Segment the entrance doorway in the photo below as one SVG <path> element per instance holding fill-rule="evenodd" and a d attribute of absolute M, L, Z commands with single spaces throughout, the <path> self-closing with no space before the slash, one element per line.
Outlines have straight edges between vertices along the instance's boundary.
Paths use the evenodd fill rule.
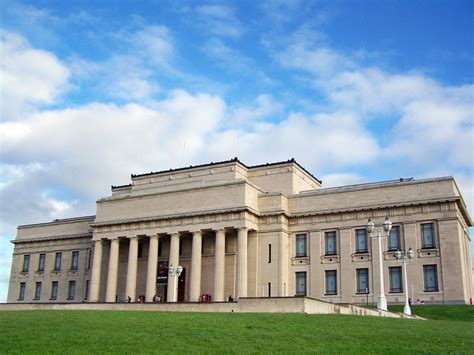
<path fill-rule="evenodd" d="M 178 294 L 177 301 L 180 302 L 184 302 L 185 298 L 185 283 L 186 273 L 186 269 L 183 268 L 182 272 L 178 279 Z"/>

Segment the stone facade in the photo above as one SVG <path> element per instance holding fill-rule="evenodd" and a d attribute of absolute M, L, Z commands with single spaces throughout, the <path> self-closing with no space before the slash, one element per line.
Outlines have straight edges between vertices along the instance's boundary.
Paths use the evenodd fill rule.
<path fill-rule="evenodd" d="M 369 217 L 380 227 L 387 215 L 393 224 L 392 235 L 383 239 L 382 252 L 385 293 L 388 303 L 402 303 L 404 299 L 401 265 L 395 257 L 395 250 L 412 248 L 415 252 L 414 260 L 407 265 L 409 297 L 433 303 L 467 303 L 472 297 L 473 289 L 471 252 L 471 240 L 468 230 L 472 223 L 457 185 L 452 177 L 417 180 L 407 179 L 323 189 L 320 181 L 293 160 L 250 167 L 235 159 L 223 162 L 132 176 L 130 185 L 112 186 L 112 196 L 98 199 L 96 216 L 58 220 L 48 223 L 20 226 L 16 237 L 7 302 L 119 302 L 143 300 L 151 302 L 157 294 L 166 302 L 199 301 L 203 295 L 210 295 L 213 301 L 224 301 L 229 297 L 281 297 L 304 295 L 335 303 L 373 303 L 379 288 L 379 254 L 376 240 L 366 235 L 365 228 Z M 180 276 L 170 273 L 168 266 L 184 268 Z"/>

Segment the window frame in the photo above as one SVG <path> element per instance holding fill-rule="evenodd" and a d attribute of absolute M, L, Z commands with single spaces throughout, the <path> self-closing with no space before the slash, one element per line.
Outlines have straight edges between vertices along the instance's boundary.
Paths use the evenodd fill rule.
<path fill-rule="evenodd" d="M 35 284 L 35 291 L 33 300 L 36 301 L 41 299 L 42 283 L 41 281 L 37 281 Z"/>
<path fill-rule="evenodd" d="M 425 223 L 420 223 L 420 225 L 421 245 L 422 249 L 435 249 L 437 244 L 436 242 L 435 233 L 435 226 L 434 222 L 427 222 Z M 424 226 L 429 226 L 427 225 L 431 226 L 431 236 L 432 240 L 430 245 L 425 243 L 425 239 Z"/>
<path fill-rule="evenodd" d="M 305 271 L 297 271 L 299 272 L 295 272 L 295 296 L 306 296 L 307 294 L 307 272 Z M 300 277 L 304 279 L 304 283 L 305 289 L 304 287 L 304 292 L 300 292 L 299 288 L 299 284 L 298 282 Z"/>
<path fill-rule="evenodd" d="M 337 249 L 338 251 L 337 244 L 337 232 L 335 231 L 326 231 L 325 234 L 325 255 L 328 256 L 332 256 L 337 255 Z M 328 250 L 328 239 L 330 238 L 334 238 L 334 249 L 332 252 Z"/>
<path fill-rule="evenodd" d="M 72 271 L 76 271 L 78 270 L 79 262 L 79 255 L 80 255 L 79 251 L 72 251 L 71 256 L 71 261 L 70 270 Z"/>
<path fill-rule="evenodd" d="M 401 244 L 401 232 L 400 234 L 401 229 L 399 225 L 393 225 L 389 235 L 387 239 L 388 239 L 388 251 L 395 251 L 400 250 L 402 249 Z M 393 233 L 396 229 L 398 232 L 398 245 L 396 246 L 392 246 L 392 242 L 391 244 L 392 238 L 392 231 Z"/>
<path fill-rule="evenodd" d="M 25 254 L 23 257 L 22 271 L 21 272 L 25 273 L 29 272 L 29 268 L 30 260 L 31 257 L 30 254 Z"/>
<path fill-rule="evenodd" d="M 26 282 L 20 282 L 19 293 L 18 297 L 18 301 L 24 301 L 26 290 Z"/>
<path fill-rule="evenodd" d="M 55 271 L 57 272 L 61 270 L 62 258 L 62 252 L 56 252 L 55 254 L 55 258 L 54 267 L 53 271 Z"/>
<path fill-rule="evenodd" d="M 360 228 L 355 230 L 355 238 L 356 238 L 355 242 L 356 250 L 356 254 L 364 254 L 369 253 L 369 247 L 367 231 L 365 228 Z M 360 238 L 359 233 L 359 232 L 364 232 L 365 240 L 365 249 L 359 249 L 359 239 Z"/>
<path fill-rule="evenodd" d="M 45 266 L 45 262 L 46 254 L 44 253 L 40 253 L 39 256 L 38 263 L 38 267 L 37 271 L 40 272 L 44 272 Z"/>
<path fill-rule="evenodd" d="M 393 266 L 389 267 L 389 292 L 392 293 L 403 293 L 404 291 L 403 287 L 402 272 L 402 267 L 400 266 Z M 393 274 L 396 269 L 399 276 L 399 280 L 400 284 L 398 289 L 394 287 L 392 274 Z"/>
<path fill-rule="evenodd" d="M 429 264 L 427 265 L 423 265 L 423 270 L 424 288 L 424 292 L 439 292 L 439 288 L 438 269 L 437 264 Z M 434 271 L 435 281 L 435 287 L 428 287 L 428 275 L 427 271 L 429 270 L 433 270 Z"/>
<path fill-rule="evenodd" d="M 337 279 L 337 270 L 325 270 L 325 295 L 336 295 L 338 294 Z M 328 283 L 330 275 L 332 277 L 334 277 L 334 281 L 335 289 L 333 290 L 329 290 Z"/>
<path fill-rule="evenodd" d="M 306 257 L 308 256 L 307 249 L 307 234 L 305 233 L 300 233 L 295 235 L 295 257 Z M 304 248 L 303 253 L 299 253 L 299 249 L 298 247 L 301 240 L 303 240 L 303 242 Z"/>
<path fill-rule="evenodd" d="M 370 293 L 369 274 L 369 269 L 367 268 L 359 268 L 357 269 L 356 270 L 356 290 L 357 294 L 368 294 Z M 361 289 L 360 286 L 361 274 L 362 274 L 365 273 L 366 283 L 367 287 L 365 289 Z"/>
<path fill-rule="evenodd" d="M 50 300 L 57 300 L 57 296 L 59 287 L 59 281 L 55 280 L 51 282 L 51 295 Z"/>
<path fill-rule="evenodd" d="M 67 300 L 73 300 L 75 299 L 76 289 L 76 281 L 74 280 L 69 280 L 68 285 L 68 295 Z M 70 291 L 73 290 L 72 292 Z"/>

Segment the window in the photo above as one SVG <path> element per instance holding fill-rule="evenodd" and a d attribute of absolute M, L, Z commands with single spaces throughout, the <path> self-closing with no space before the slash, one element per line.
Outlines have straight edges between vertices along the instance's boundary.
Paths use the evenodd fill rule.
<path fill-rule="evenodd" d="M 271 282 L 268 282 L 268 297 L 271 297 Z"/>
<path fill-rule="evenodd" d="M 306 272 L 296 272 L 296 296 L 306 296 Z"/>
<path fill-rule="evenodd" d="M 297 235 L 296 236 L 296 257 L 303 257 L 307 256 L 306 236 L 306 234 L 299 234 Z"/>
<path fill-rule="evenodd" d="M 330 231 L 332 232 L 326 232 L 325 235 L 325 254 L 328 255 L 335 255 L 337 254 L 336 241 L 336 232 L 334 231 Z"/>
<path fill-rule="evenodd" d="M 23 262 L 22 272 L 28 272 L 29 268 L 30 255 L 24 255 Z"/>
<path fill-rule="evenodd" d="M 272 253 L 271 244 L 268 244 L 268 263 L 271 263 L 272 257 Z"/>
<path fill-rule="evenodd" d="M 52 281 L 51 294 L 51 300 L 55 300 L 57 299 L 58 287 L 58 281 Z"/>
<path fill-rule="evenodd" d="M 329 295 L 336 295 L 337 293 L 337 271 L 335 270 L 329 270 L 325 272 L 326 290 L 326 294 Z"/>
<path fill-rule="evenodd" d="M 88 252 L 88 258 L 87 269 L 89 270 L 91 269 L 92 259 L 92 249 L 89 249 Z"/>
<path fill-rule="evenodd" d="M 389 272 L 390 288 L 390 292 L 403 292 L 402 282 L 402 278 L 401 274 L 402 272 L 402 268 L 400 267 L 389 267 Z"/>
<path fill-rule="evenodd" d="M 357 230 L 356 231 L 356 253 L 367 253 L 368 251 L 367 234 L 365 229 L 359 229 Z"/>
<path fill-rule="evenodd" d="M 358 269 L 356 270 L 357 282 L 357 293 L 369 293 L 368 271 L 368 270 L 369 269 L 366 268 L 362 269 Z"/>
<path fill-rule="evenodd" d="M 69 281 L 68 292 L 68 300 L 73 300 L 75 296 L 76 281 Z"/>
<path fill-rule="evenodd" d="M 430 292 L 439 291 L 438 286 L 437 269 L 437 265 L 425 265 L 423 266 L 424 276 L 424 287 L 426 292 Z"/>
<path fill-rule="evenodd" d="M 20 285 L 19 291 L 19 295 L 18 300 L 24 300 L 25 293 L 26 287 L 26 282 L 21 282 Z"/>
<path fill-rule="evenodd" d="M 62 254 L 63 253 L 59 252 L 55 254 L 55 258 L 54 271 L 60 271 L 61 267 L 61 262 Z"/>
<path fill-rule="evenodd" d="M 38 271 L 44 271 L 45 261 L 45 254 L 40 254 L 39 257 L 38 267 Z"/>
<path fill-rule="evenodd" d="M 86 280 L 85 289 L 85 293 L 84 300 L 88 300 L 89 286 L 89 280 Z"/>
<path fill-rule="evenodd" d="M 421 224 L 421 226 L 422 248 L 435 248 L 434 231 L 434 224 L 432 223 Z"/>
<path fill-rule="evenodd" d="M 401 249 L 400 238 L 400 227 L 398 226 L 393 226 L 390 232 L 388 239 L 388 250 L 391 251 L 395 251 Z"/>
<path fill-rule="evenodd" d="M 78 268 L 79 255 L 79 251 L 73 251 L 72 254 L 71 266 L 71 270 L 77 270 Z"/>
<path fill-rule="evenodd" d="M 36 282 L 35 291 L 34 301 L 35 300 L 40 300 L 42 284 L 41 282 Z"/>

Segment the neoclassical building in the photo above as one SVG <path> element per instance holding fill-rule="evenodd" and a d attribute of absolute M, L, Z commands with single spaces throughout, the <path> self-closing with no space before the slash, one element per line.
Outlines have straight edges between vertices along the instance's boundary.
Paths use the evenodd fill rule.
<path fill-rule="evenodd" d="M 416 180 L 405 179 L 321 189 L 321 182 L 294 160 L 249 167 L 236 158 L 232 160 L 131 176 L 131 184 L 112 187 L 110 196 L 99 199 L 95 216 L 55 220 L 51 222 L 19 226 L 14 249 L 8 296 L 8 302 L 100 302 L 153 301 L 156 294 L 165 302 L 225 301 L 230 297 L 280 297 L 305 295 L 336 303 L 373 303 L 380 286 L 379 261 L 380 255 L 376 240 L 367 235 L 366 227 L 369 217 L 380 227 L 387 215 L 393 226 L 382 247 L 384 289 L 388 303 L 403 303 L 405 291 L 411 298 L 433 303 L 467 303 L 473 295 L 471 240 L 468 229 L 472 222 L 455 180 L 451 177 Z M 402 267 L 395 257 L 395 251 L 410 249 L 415 251 L 414 260 L 407 265 L 408 290 L 404 289 Z M 182 271 L 179 277 L 175 271 L 179 265 Z"/>

